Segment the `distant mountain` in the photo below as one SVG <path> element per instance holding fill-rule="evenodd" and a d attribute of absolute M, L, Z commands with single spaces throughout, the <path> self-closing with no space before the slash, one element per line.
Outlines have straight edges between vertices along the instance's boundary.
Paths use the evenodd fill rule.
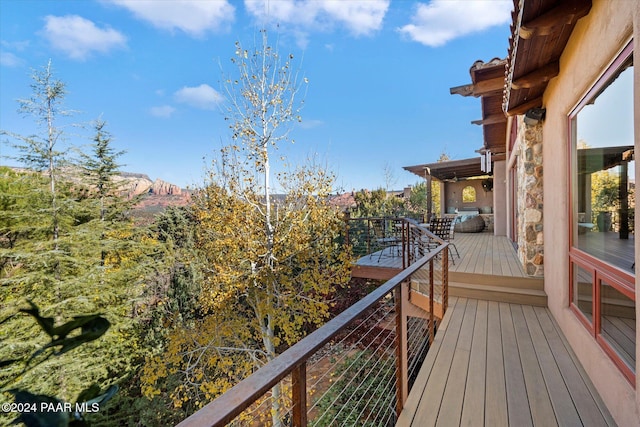
<path fill-rule="evenodd" d="M 185 206 L 190 202 L 192 192 L 158 178 L 153 181 L 146 174 L 125 172 L 116 176 L 115 179 L 119 183 L 122 190 L 129 199 L 140 195 L 140 201 L 135 205 L 133 214 L 142 221 L 147 222 L 153 221 L 154 216 L 163 211 L 170 206 Z"/>
<path fill-rule="evenodd" d="M 134 215 L 146 221 L 151 221 L 156 214 L 161 212 L 169 206 L 185 206 L 190 202 L 192 190 L 183 189 L 177 185 L 165 181 L 158 178 L 152 181 L 147 174 L 127 172 L 119 172 L 114 178 L 122 192 L 123 195 L 130 199 L 140 195 L 140 201 L 134 206 Z M 75 182 L 81 181 L 81 174 L 80 169 L 74 168 L 68 168 L 64 170 L 65 176 Z M 18 171 L 27 172 L 26 168 L 10 167 L 15 170 Z"/>

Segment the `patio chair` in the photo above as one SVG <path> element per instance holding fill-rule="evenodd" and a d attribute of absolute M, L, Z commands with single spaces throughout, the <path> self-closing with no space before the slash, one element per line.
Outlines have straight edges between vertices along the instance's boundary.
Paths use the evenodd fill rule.
<path fill-rule="evenodd" d="M 460 257 L 459 253 L 455 244 L 451 242 L 452 230 L 452 226 L 453 218 L 447 217 L 441 218 L 435 218 L 431 220 L 430 225 L 430 231 L 439 238 L 444 241 L 449 243 L 449 250 L 451 257 L 450 257 L 453 264 L 456 265 L 453 257 L 453 250 L 454 250 L 459 259 Z"/>
<path fill-rule="evenodd" d="M 398 236 L 396 228 L 392 226 L 384 219 L 371 220 L 371 225 L 373 230 L 375 242 L 381 249 L 378 255 L 378 263 L 384 254 L 385 256 L 385 250 L 389 248 L 388 255 L 394 256 L 394 252 L 398 257 L 400 254 L 400 250 L 402 242 L 402 238 Z M 369 257 L 373 256 L 372 252 Z"/>

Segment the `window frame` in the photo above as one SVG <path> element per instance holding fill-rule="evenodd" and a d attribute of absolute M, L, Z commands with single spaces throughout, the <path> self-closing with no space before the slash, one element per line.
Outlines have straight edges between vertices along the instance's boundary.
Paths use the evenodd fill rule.
<path fill-rule="evenodd" d="M 569 248 L 569 308 L 590 333 L 601 347 L 632 385 L 636 388 L 636 379 L 635 366 L 631 367 L 622 359 L 602 335 L 601 291 L 602 281 L 606 281 L 609 285 L 636 303 L 635 275 L 622 270 L 576 247 L 577 239 L 577 227 L 574 216 L 577 211 L 578 198 L 577 183 L 574 177 L 577 167 L 577 133 L 576 118 L 583 108 L 604 91 L 621 68 L 633 55 L 633 40 L 630 40 L 567 116 L 568 130 L 568 153 L 569 157 L 568 180 L 568 190 Z M 580 267 L 590 272 L 592 277 L 592 322 L 574 303 L 574 283 L 575 265 Z"/>

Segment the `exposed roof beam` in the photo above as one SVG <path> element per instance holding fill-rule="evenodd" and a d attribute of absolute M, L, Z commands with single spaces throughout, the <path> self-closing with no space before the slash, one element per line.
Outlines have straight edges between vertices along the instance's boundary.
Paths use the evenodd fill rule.
<path fill-rule="evenodd" d="M 472 96 L 477 97 L 494 93 L 501 93 L 504 87 L 504 81 L 505 83 L 504 75 L 490 79 L 480 81 L 474 84 L 469 84 L 450 88 L 450 94 L 458 94 L 464 96 Z"/>
<path fill-rule="evenodd" d="M 450 94 L 458 94 L 465 97 L 473 95 L 473 84 L 465 84 L 467 85 L 458 86 L 450 88 Z"/>
<path fill-rule="evenodd" d="M 559 61 L 555 61 L 548 64 L 514 80 L 511 85 L 512 90 L 515 89 L 520 89 L 531 88 L 547 82 L 559 74 Z"/>
<path fill-rule="evenodd" d="M 530 109 L 542 106 L 542 96 L 531 100 L 526 101 L 519 105 L 516 105 L 510 108 L 506 113 L 509 116 L 521 115 L 525 113 Z"/>
<path fill-rule="evenodd" d="M 481 120 L 476 120 L 471 122 L 472 124 L 481 125 L 488 125 L 502 123 L 507 121 L 507 119 L 505 115 L 501 113 L 497 114 L 489 115 L 488 116 Z"/>
<path fill-rule="evenodd" d="M 556 7 L 528 22 L 521 24 L 518 35 L 524 39 L 528 39 L 537 36 L 543 36 L 551 34 L 559 27 L 566 25 L 572 25 L 588 13 L 591 7 L 591 1 L 586 2 L 579 0 L 561 2 Z"/>

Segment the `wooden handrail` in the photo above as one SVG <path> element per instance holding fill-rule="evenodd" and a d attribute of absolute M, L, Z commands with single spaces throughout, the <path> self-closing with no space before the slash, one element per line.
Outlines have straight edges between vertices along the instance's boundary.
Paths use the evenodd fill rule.
<path fill-rule="evenodd" d="M 306 425 L 306 396 L 301 395 L 305 393 L 306 375 L 306 361 L 339 333 L 386 295 L 397 289 L 417 271 L 431 261 L 442 251 L 445 261 L 448 243 L 442 241 L 417 224 L 411 224 L 406 226 L 418 227 L 432 236 L 440 245 L 350 307 L 269 362 L 251 375 L 205 406 L 178 424 L 179 427 L 225 426 L 288 375 L 292 374 L 293 394 L 301 399 L 294 399 L 294 425 Z"/>

